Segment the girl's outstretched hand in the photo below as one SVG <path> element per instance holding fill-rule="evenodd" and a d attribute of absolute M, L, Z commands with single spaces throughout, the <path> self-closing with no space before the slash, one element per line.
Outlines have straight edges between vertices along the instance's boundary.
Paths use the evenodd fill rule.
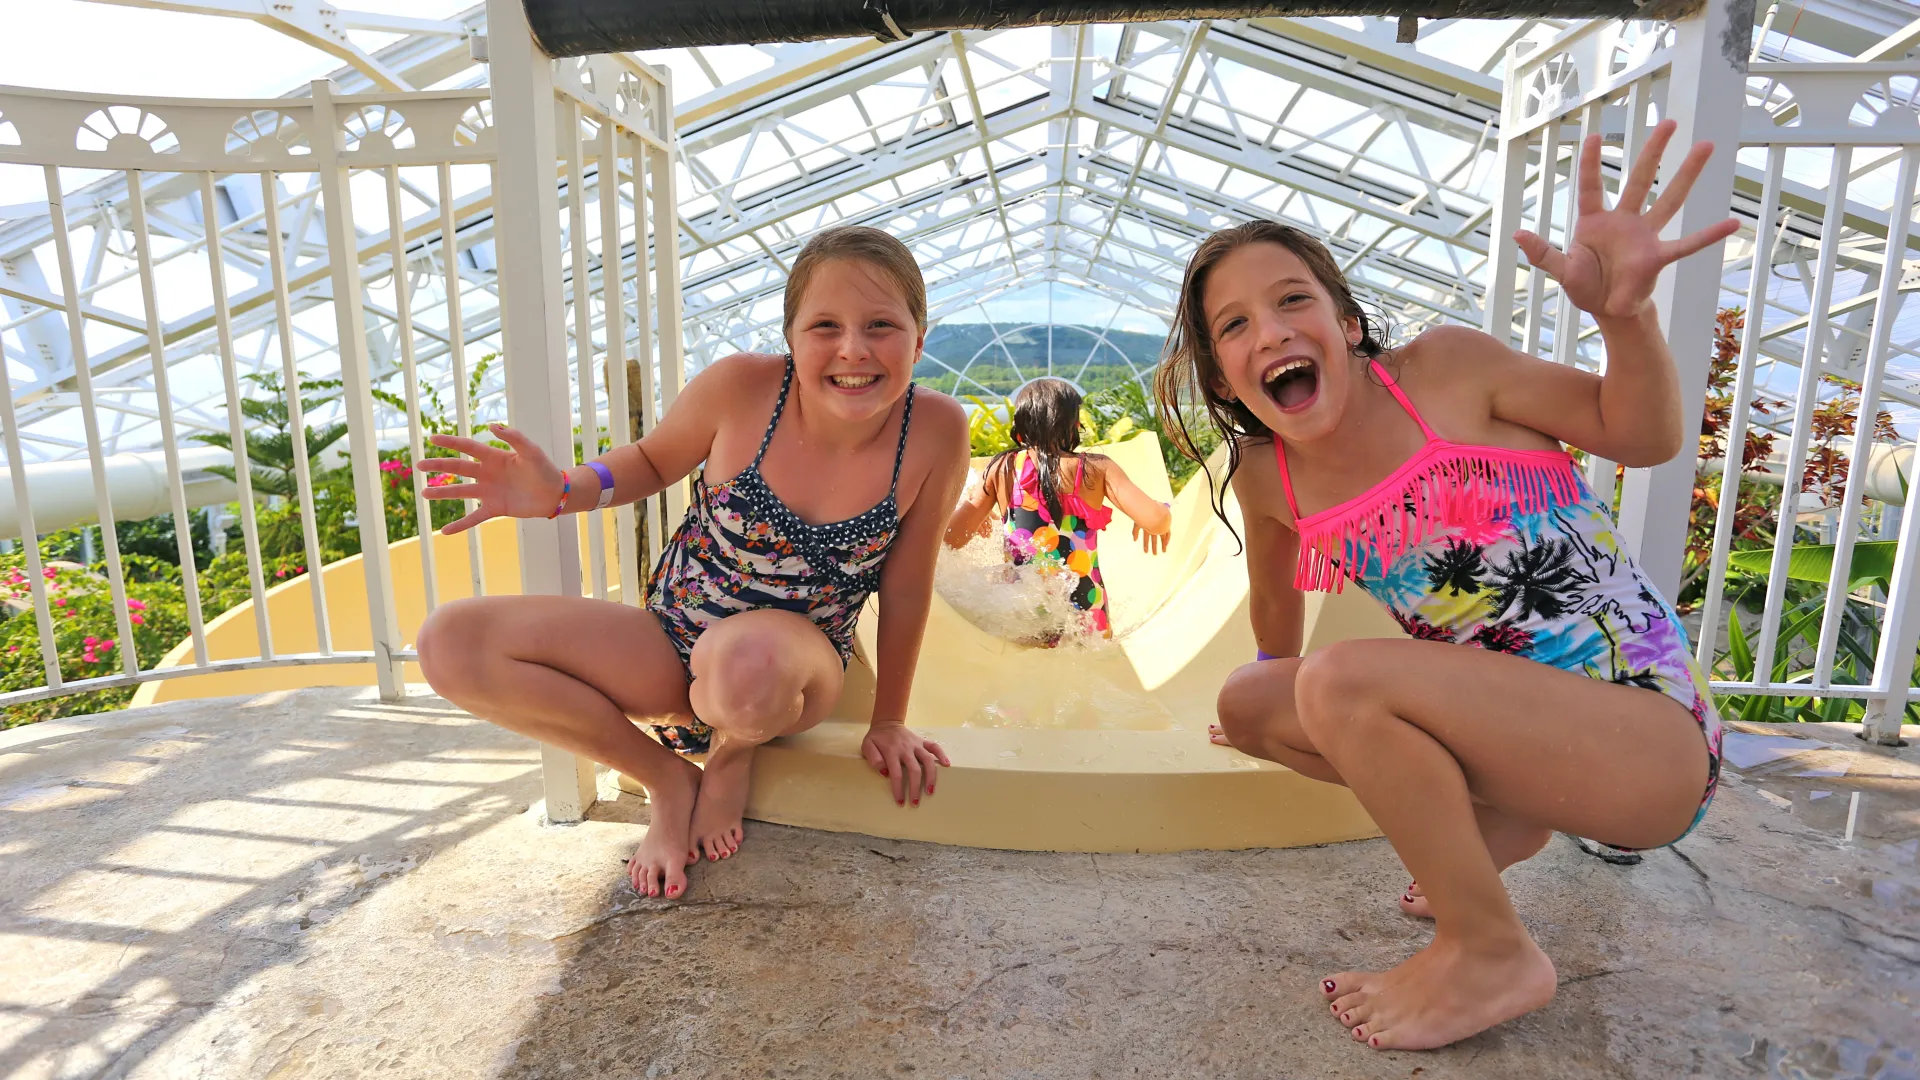
<path fill-rule="evenodd" d="M 467 455 L 459 458 L 432 458 L 421 461 L 418 467 L 431 473 L 452 474 L 469 478 L 473 482 L 427 487 L 428 499 L 475 499 L 479 507 L 440 530 L 445 534 L 456 534 L 495 517 L 548 517 L 558 506 L 564 484 L 563 473 L 536 444 L 512 427 L 496 424 L 490 430 L 509 445 L 505 450 L 473 438 L 436 434 L 428 438 L 432 445 Z"/>
<path fill-rule="evenodd" d="M 1151 556 L 1163 553 L 1167 550 L 1170 544 L 1170 529 L 1166 532 L 1156 534 L 1145 530 L 1137 522 L 1132 524 L 1132 538 L 1140 543 L 1144 551 Z"/>
<path fill-rule="evenodd" d="M 1582 147 L 1576 180 L 1579 212 L 1568 248 L 1563 252 L 1532 231 L 1520 230 L 1514 238 L 1530 262 L 1557 279 L 1571 303 L 1599 318 L 1625 318 L 1641 314 L 1650 303 L 1655 280 L 1664 267 L 1720 241 L 1737 230 L 1738 222 L 1733 217 L 1676 240 L 1662 241 L 1658 235 L 1684 203 L 1691 188 L 1713 151 L 1712 143 L 1696 142 L 1670 183 L 1648 207 L 1646 201 L 1656 179 L 1659 163 L 1678 123 L 1668 119 L 1657 126 L 1635 162 L 1614 208 L 1607 209 L 1601 183 L 1601 141 L 1598 135 L 1589 136 Z"/>
<path fill-rule="evenodd" d="M 929 796 L 933 794 L 939 766 L 951 766 L 947 756 L 937 743 L 919 736 L 898 722 L 872 723 L 862 745 L 862 754 L 870 765 L 890 780 L 893 796 L 897 804 L 905 805 L 909 799 L 917 806 L 923 793 Z"/>

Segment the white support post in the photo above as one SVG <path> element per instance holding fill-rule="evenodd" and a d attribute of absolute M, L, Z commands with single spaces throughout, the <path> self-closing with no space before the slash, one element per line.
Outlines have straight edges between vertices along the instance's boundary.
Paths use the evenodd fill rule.
<path fill-rule="evenodd" d="M 1679 122 L 1661 171 L 1663 182 L 1669 180 L 1694 141 L 1717 139 L 1717 148 L 1665 235 L 1670 238 L 1685 235 L 1724 219 L 1729 214 L 1745 91 L 1747 45 L 1751 25 L 1739 25 L 1732 15 L 1741 5 L 1707 4 L 1699 16 L 1677 23 L 1665 115 Z M 1691 438 L 1677 457 L 1655 468 L 1629 470 L 1622 490 L 1619 532 L 1655 587 L 1671 599 L 1680 586 L 1698 451 Z M 1682 415 L 1693 434 L 1704 405 L 1720 285 L 1724 241 L 1665 269 L 1653 295 L 1679 372 Z"/>
<path fill-rule="evenodd" d="M 557 461 L 572 462 L 570 400 L 567 378 L 556 165 L 555 95 L 551 62 L 535 45 L 519 0 L 487 0 L 489 72 L 498 145 L 495 205 L 516 208 L 495 221 L 506 394 L 510 422 Z M 522 591 L 528 595 L 581 596 L 581 560 L 574 517 L 568 515 L 554 520 L 524 519 L 518 522 Z M 541 747 L 547 819 L 554 822 L 580 821 L 596 798 L 593 762 L 550 746 Z"/>
<path fill-rule="evenodd" d="M 680 264 L 678 249 L 678 207 L 675 189 L 675 158 L 679 151 L 675 130 L 670 73 L 662 69 L 663 84 L 655 90 L 655 106 L 650 112 L 655 136 L 667 147 L 666 152 L 651 154 L 653 244 L 655 253 L 657 329 L 658 338 L 660 411 L 662 418 L 673 405 L 685 381 Z M 669 529 L 677 528 L 688 508 L 688 482 L 684 479 L 669 485 L 664 495 Z"/>
<path fill-rule="evenodd" d="M 1910 686 L 1920 645 L 1920 513 L 1910 504 L 1903 515 L 1892 580 L 1875 666 L 1875 690 L 1867 697 L 1861 737 L 1886 746 L 1902 746 L 1901 723 L 1911 691 Z M 1870 423 L 1863 415 L 1860 424 Z"/>
<path fill-rule="evenodd" d="M 1481 329 L 1505 344 L 1513 344 L 1513 313 L 1519 251 L 1511 235 L 1519 228 L 1524 201 L 1524 185 L 1529 143 L 1527 136 L 1507 134 L 1519 130 L 1524 94 L 1504 94 L 1495 170 L 1499 181 L 1492 209 Z M 1505 67 L 1506 85 L 1513 86 L 1518 50 L 1509 50 Z"/>
<path fill-rule="evenodd" d="M 350 255 L 329 260 L 343 393 L 342 401 L 354 481 L 356 513 L 361 541 L 374 664 L 381 699 L 398 700 L 405 692 L 402 663 L 393 656 L 401 644 L 384 510 L 384 492 L 380 476 L 362 283 L 358 260 Z M 344 146 L 344 133 L 336 114 L 331 81 L 318 79 L 311 84 L 316 129 L 309 134 L 324 206 L 328 250 L 335 253 L 356 253 L 360 246 L 351 208 L 348 169 L 338 161 Z"/>

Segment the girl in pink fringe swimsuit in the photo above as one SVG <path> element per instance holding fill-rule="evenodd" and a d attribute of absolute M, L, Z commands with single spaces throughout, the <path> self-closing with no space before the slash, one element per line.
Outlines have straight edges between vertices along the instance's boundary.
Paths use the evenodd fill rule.
<path fill-rule="evenodd" d="M 1656 128 L 1612 210 L 1603 205 L 1598 137 L 1582 147 L 1577 227 L 1564 253 L 1526 231 L 1514 239 L 1599 326 L 1609 355 L 1604 377 L 1539 360 L 1469 328 L 1435 327 L 1396 350 L 1383 348 L 1326 247 L 1293 227 L 1259 220 L 1210 235 L 1189 263 L 1170 352 L 1155 387 L 1171 431 L 1198 404 L 1229 439 L 1231 484 L 1246 520 L 1252 620 L 1261 658 L 1235 671 L 1220 693 L 1214 740 L 1354 791 L 1416 879 L 1399 901 L 1408 914 L 1435 919 L 1433 942 L 1391 971 L 1331 974 L 1318 987 L 1354 1040 L 1379 1048 L 1441 1047 L 1548 1004 L 1556 971 L 1522 926 L 1498 875 L 1562 831 L 1632 850 L 1671 844 L 1699 822 L 1716 786 L 1722 729 L 1678 618 L 1615 538 L 1610 506 L 1591 491 L 1565 445 L 1637 468 L 1665 462 L 1687 445 L 1677 375 L 1650 299 L 1660 269 L 1722 240 L 1736 228 L 1730 220 L 1675 241 L 1659 239 L 1712 150 L 1698 144 L 1660 197 L 1643 209 L 1673 124 Z M 1347 640 L 1300 658 L 1303 591 L 1338 591 L 1351 582 L 1393 613 L 1411 640 Z"/>

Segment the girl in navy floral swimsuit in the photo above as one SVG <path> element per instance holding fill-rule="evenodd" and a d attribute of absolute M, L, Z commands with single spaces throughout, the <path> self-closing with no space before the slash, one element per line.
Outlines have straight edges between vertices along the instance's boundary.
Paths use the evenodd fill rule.
<path fill-rule="evenodd" d="M 738 355 L 715 362 L 690 381 L 661 422 L 639 441 L 564 471 L 512 428 L 495 428 L 509 451 L 472 439 L 436 435 L 434 444 L 469 456 L 423 461 L 423 468 L 468 477 L 470 482 L 431 488 L 432 497 L 477 499 L 480 507 L 443 531 L 454 533 L 496 516 L 541 517 L 645 499 L 698 470 L 692 505 L 655 568 L 645 609 L 575 597 L 498 595 L 442 606 L 421 629 L 421 670 L 437 692 L 475 715 L 618 769 L 647 786 L 653 819 L 628 868 L 633 887 L 643 895 L 678 897 L 699 854 L 724 859 L 740 845 L 752 753 L 760 743 L 817 725 L 839 697 L 856 619 L 869 594 L 881 601 L 875 703 L 862 753 L 902 805 L 932 794 L 944 751 L 903 726 L 909 691 L 930 604 L 935 553 L 967 473 L 968 441 L 964 411 L 954 400 L 909 382 L 926 333 L 926 292 L 907 248 L 878 229 L 845 227 L 822 231 L 794 262 L 783 303 L 789 356 Z M 680 755 L 708 752 L 704 770 Z M 628 718 L 642 718 L 655 734 L 651 739 Z"/>

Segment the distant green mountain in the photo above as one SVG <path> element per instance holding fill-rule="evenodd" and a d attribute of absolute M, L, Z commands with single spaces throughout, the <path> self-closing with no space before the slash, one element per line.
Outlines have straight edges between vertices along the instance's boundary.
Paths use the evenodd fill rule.
<path fill-rule="evenodd" d="M 928 335 L 923 359 L 915 370 L 915 378 L 934 389 L 964 394 L 978 393 L 981 386 L 993 393 L 1007 393 L 1029 379 L 1048 373 L 1049 335 L 1046 327 L 1003 332 L 996 344 L 994 328 L 986 324 L 960 323 L 937 325 Z M 1108 331 L 1101 342 L 1096 326 L 1062 325 L 1051 328 L 1052 373 L 1073 379 L 1090 393 L 1151 371 L 1161 357 L 1165 339 L 1159 335 L 1117 330 Z M 964 369 L 970 382 L 962 382 L 953 372 Z"/>

